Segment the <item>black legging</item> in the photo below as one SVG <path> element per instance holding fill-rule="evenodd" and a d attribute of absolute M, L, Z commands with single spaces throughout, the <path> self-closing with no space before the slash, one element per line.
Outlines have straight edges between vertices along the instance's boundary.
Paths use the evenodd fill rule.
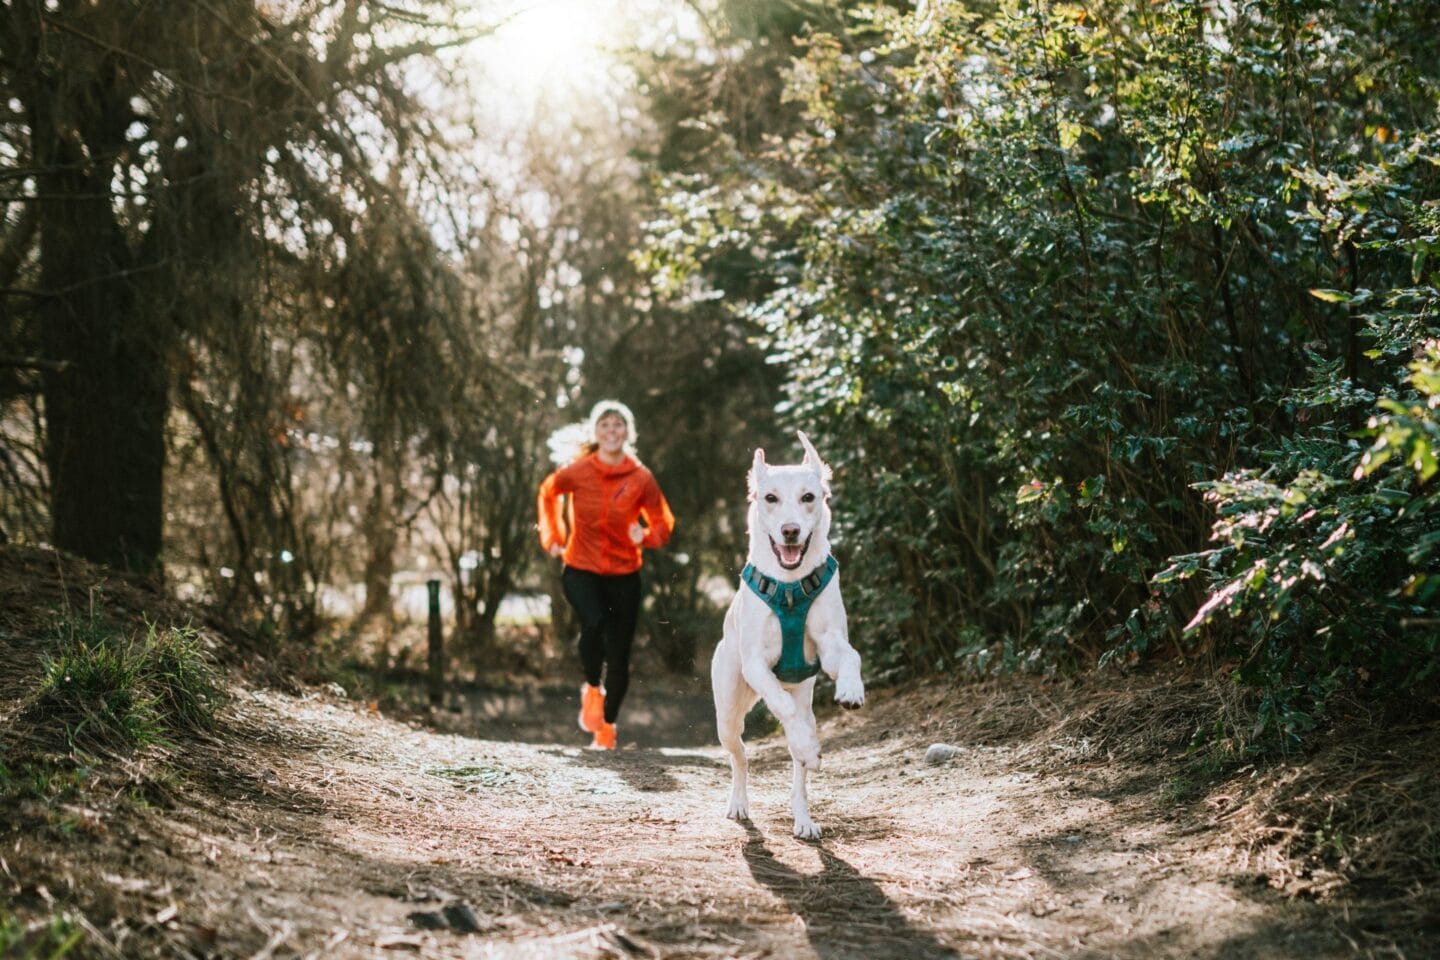
<path fill-rule="evenodd" d="M 606 723 L 614 723 L 628 687 L 630 653 L 641 601 L 641 581 L 639 572 L 615 576 L 607 576 L 566 566 L 561 577 L 565 596 L 575 611 L 580 624 L 578 650 L 587 682 L 595 686 L 601 685 L 603 667 L 606 690 L 604 716 Z"/>

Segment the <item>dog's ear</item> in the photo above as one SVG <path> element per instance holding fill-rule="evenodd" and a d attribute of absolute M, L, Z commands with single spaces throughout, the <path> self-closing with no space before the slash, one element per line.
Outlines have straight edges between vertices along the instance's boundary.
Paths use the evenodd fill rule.
<path fill-rule="evenodd" d="M 763 448 L 757 448 L 754 454 L 751 470 L 748 475 L 748 491 L 750 500 L 754 501 L 758 495 L 758 489 L 762 482 L 768 469 Z"/>
<path fill-rule="evenodd" d="M 822 461 L 805 432 L 796 430 L 805 455 L 802 463 L 809 466 L 819 474 L 826 493 L 829 494 L 832 471 L 829 465 Z"/>

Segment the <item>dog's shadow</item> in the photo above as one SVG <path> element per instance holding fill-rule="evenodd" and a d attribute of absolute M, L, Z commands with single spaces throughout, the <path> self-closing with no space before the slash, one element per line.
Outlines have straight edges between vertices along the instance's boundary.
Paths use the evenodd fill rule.
<path fill-rule="evenodd" d="M 926 931 L 914 927 L 876 884 L 819 842 L 815 844 L 823 866 L 819 874 L 804 874 L 777 860 L 766 845 L 764 837 L 752 822 L 743 822 L 748 836 L 742 852 L 754 879 L 783 899 L 790 909 L 804 920 L 811 945 L 821 960 L 828 958 L 852 958 L 859 953 L 873 960 L 884 958 L 957 958 L 956 952 Z"/>

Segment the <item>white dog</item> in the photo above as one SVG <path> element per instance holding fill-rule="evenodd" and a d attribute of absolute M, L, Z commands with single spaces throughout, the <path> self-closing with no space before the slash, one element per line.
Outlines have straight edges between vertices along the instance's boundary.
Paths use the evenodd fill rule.
<path fill-rule="evenodd" d="M 793 761 L 792 806 L 795 836 L 810 839 L 822 833 L 809 816 L 806 780 L 808 771 L 819 767 L 821 756 L 812 704 L 815 675 L 821 669 L 836 682 L 835 700 L 846 708 L 859 708 L 865 700 L 858 653 L 850 645 L 836 562 L 830 555 L 829 467 L 823 463 L 803 431 L 798 435 L 806 456 L 800 465 L 768 466 L 763 450 L 757 449 L 749 476 L 749 555 L 741 583 L 725 619 L 723 637 L 714 654 L 711 673 L 719 739 L 731 755 L 732 785 L 727 816 L 748 821 L 747 762 L 741 737 L 745 714 L 761 698 L 783 727 Z"/>

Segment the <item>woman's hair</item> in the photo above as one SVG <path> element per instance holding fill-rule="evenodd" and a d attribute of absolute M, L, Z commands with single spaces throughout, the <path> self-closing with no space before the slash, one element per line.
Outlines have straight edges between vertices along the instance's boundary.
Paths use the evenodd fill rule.
<path fill-rule="evenodd" d="M 617 400 L 607 399 L 600 401 L 593 406 L 587 420 L 565 425 L 553 432 L 547 440 L 552 462 L 563 466 L 596 452 L 599 446 L 595 438 L 595 432 L 600 420 L 608 415 L 619 415 L 627 426 L 627 437 L 624 447 L 626 453 L 636 457 L 635 443 L 636 431 L 633 413 L 625 404 Z"/>

